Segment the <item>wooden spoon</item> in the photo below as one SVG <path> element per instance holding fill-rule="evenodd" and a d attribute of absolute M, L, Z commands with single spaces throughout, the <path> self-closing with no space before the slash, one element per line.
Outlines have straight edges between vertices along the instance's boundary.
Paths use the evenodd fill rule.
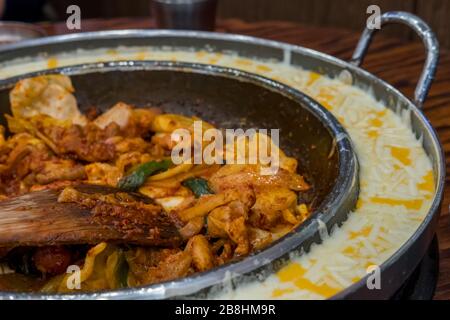
<path fill-rule="evenodd" d="M 174 247 L 179 245 L 182 240 L 175 223 L 167 213 L 149 198 L 136 193 L 124 192 L 118 189 L 104 186 L 90 185 L 77 185 L 70 190 L 88 199 L 87 203 L 65 202 L 57 202 L 62 190 L 54 190 L 49 189 L 33 192 L 0 202 L 0 247 L 29 246 L 42 246 L 72 244 L 95 244 L 103 241 L 119 243 L 127 243 L 151 246 L 159 246 Z M 115 201 L 105 201 L 105 196 Z M 65 188 L 64 192 L 71 191 Z M 146 207 L 153 208 L 147 211 Z"/>

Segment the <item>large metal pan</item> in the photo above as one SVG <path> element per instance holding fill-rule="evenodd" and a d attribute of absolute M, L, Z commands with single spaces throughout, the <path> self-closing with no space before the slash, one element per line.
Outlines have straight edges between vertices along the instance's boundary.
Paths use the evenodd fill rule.
<path fill-rule="evenodd" d="M 368 290 L 365 278 L 338 294 L 335 298 L 390 298 L 410 275 L 423 256 L 435 234 L 442 198 L 445 179 L 445 162 L 443 152 L 436 134 L 429 122 L 420 110 L 425 100 L 436 70 L 439 49 L 437 41 L 432 31 L 423 21 L 414 15 L 402 12 L 387 12 L 381 18 L 381 24 L 396 23 L 404 24 L 410 27 L 422 38 L 427 51 L 427 58 L 425 67 L 416 90 L 414 100 L 410 100 L 389 84 L 360 68 L 361 64 L 375 30 L 365 30 L 350 63 L 319 52 L 297 46 L 245 36 L 202 32 L 152 30 L 129 30 L 66 35 L 30 41 L 26 43 L 9 46 L 0 52 L 0 61 L 6 61 L 18 58 L 42 55 L 48 55 L 80 49 L 113 48 L 120 46 L 149 46 L 221 51 L 232 51 L 244 56 L 278 60 L 310 70 L 326 74 L 332 77 L 339 75 L 344 69 L 352 75 L 353 84 L 364 89 L 370 89 L 375 98 L 392 110 L 411 110 L 412 128 L 417 137 L 423 137 L 423 145 L 433 164 L 433 171 L 436 184 L 436 191 L 431 208 L 423 222 L 411 238 L 389 259 L 381 267 L 381 290 Z M 147 292 L 143 290 L 144 297 Z"/>
<path fill-rule="evenodd" d="M 174 296 L 207 294 L 218 290 L 229 273 L 241 275 L 233 279 L 234 282 L 252 281 L 270 274 L 287 262 L 293 250 L 300 252 L 308 251 L 312 243 L 321 243 L 321 229 L 341 225 L 347 218 L 348 213 L 355 208 L 359 193 L 359 175 L 357 159 L 348 135 L 331 113 L 307 96 L 278 82 L 234 69 L 198 64 L 162 61 L 124 62 L 88 64 L 22 75 L 4 82 L 0 89 L 1 113 L 10 113 L 9 91 L 20 78 L 50 73 L 63 73 L 71 76 L 80 109 L 85 112 L 90 106 L 105 110 L 121 100 L 140 107 L 157 106 L 166 112 L 197 116 L 225 129 L 280 129 L 280 147 L 299 161 L 301 170 L 307 181 L 311 183 L 312 189 L 301 196 L 315 208 L 312 216 L 290 233 L 270 246 L 243 259 L 205 272 L 170 282 L 149 286 L 103 293 L 67 295 L 10 295 L 15 298 L 123 298 L 169 298 Z"/>

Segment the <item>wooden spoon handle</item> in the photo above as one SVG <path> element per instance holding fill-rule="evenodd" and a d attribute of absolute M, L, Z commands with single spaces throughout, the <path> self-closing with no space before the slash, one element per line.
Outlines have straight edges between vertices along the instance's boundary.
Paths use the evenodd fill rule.
<path fill-rule="evenodd" d="M 126 230 L 115 221 L 113 216 L 109 219 L 96 219 L 91 209 L 84 207 L 77 203 L 64 203 L 58 202 L 58 197 L 61 191 L 48 189 L 23 195 L 0 202 L 0 247 L 19 246 L 41 246 L 71 244 L 95 244 L 103 241 L 121 243 L 127 243 L 151 246 L 166 246 L 171 247 L 179 245 L 182 240 L 175 225 L 168 215 L 163 210 L 145 225 L 129 218 Z M 99 186 L 88 186 L 82 185 L 76 188 L 84 192 L 97 192 L 103 194 L 118 192 L 117 189 Z M 152 199 L 145 199 L 141 196 L 133 195 L 148 202 Z"/>

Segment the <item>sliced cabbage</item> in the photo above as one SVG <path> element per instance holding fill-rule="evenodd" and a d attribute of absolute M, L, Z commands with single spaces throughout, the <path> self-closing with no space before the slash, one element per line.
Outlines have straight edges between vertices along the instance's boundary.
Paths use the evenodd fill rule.
<path fill-rule="evenodd" d="M 46 75 L 26 79 L 19 81 L 11 91 L 10 96 L 11 107 L 14 118 L 28 119 L 40 115 L 46 115 L 59 120 L 70 120 L 73 124 L 84 125 L 87 123 L 87 119 L 81 113 L 78 108 L 76 99 L 73 95 L 74 90 L 70 78 L 64 75 Z"/>
<path fill-rule="evenodd" d="M 94 121 L 95 124 L 102 129 L 106 128 L 110 124 L 114 122 L 122 129 L 126 127 L 128 123 L 132 113 L 132 107 L 122 102 L 119 102 L 110 109 L 96 118 Z"/>
<path fill-rule="evenodd" d="M 171 196 L 173 197 L 168 197 L 155 199 L 155 203 L 156 202 L 163 207 L 166 212 L 169 212 L 175 210 L 184 202 L 186 198 L 185 197 L 177 196 Z"/>

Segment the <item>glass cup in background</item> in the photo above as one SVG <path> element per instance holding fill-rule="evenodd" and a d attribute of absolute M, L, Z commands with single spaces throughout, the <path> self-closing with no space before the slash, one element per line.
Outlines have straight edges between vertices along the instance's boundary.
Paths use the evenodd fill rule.
<path fill-rule="evenodd" d="M 26 23 L 18 22 L 4 21 L 6 22 L 0 22 L 0 46 L 12 43 L 35 38 L 43 37 L 47 35 L 45 30 L 36 25 Z"/>
<path fill-rule="evenodd" d="M 177 29 L 196 30 L 213 31 L 215 26 L 216 10 L 218 0 L 152 0 L 152 12 L 156 22 L 156 27 L 164 29 Z"/>

